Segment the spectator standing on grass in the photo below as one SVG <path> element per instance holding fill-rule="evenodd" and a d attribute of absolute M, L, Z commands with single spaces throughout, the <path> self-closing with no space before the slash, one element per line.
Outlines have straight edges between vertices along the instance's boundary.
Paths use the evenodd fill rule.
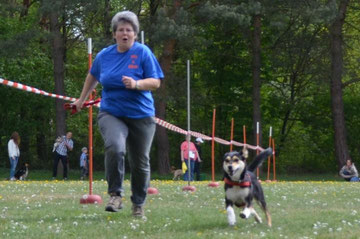
<path fill-rule="evenodd" d="M 343 177 L 346 181 L 355 182 L 359 181 L 359 177 L 358 172 L 356 168 L 354 163 L 353 163 L 351 159 L 348 159 L 346 162 L 346 163 L 341 169 L 339 173 L 341 177 Z"/>
<path fill-rule="evenodd" d="M 187 165 L 187 169 L 183 176 L 184 181 L 193 181 L 194 179 L 194 174 L 195 162 L 198 158 L 199 157 L 198 152 L 194 143 L 190 141 L 191 136 L 187 134 L 186 139 L 184 142 L 183 141 L 180 147 L 181 153 L 181 161 L 186 163 L 185 164 Z M 190 171 L 190 178 L 189 175 L 189 169 Z"/>
<path fill-rule="evenodd" d="M 73 147 L 72 132 L 67 132 L 66 136 L 62 136 L 61 142 L 59 144 L 56 148 L 54 154 L 53 176 L 53 179 L 56 179 L 57 175 L 57 168 L 60 160 L 63 166 L 63 179 L 67 181 L 68 175 L 68 166 L 67 168 L 68 160 L 68 151 L 72 151 Z"/>
<path fill-rule="evenodd" d="M 81 174 L 81 178 L 79 179 L 83 180 L 84 180 L 84 179 L 88 174 L 89 167 L 88 158 L 88 149 L 85 147 L 82 148 L 82 153 L 80 157 L 80 162 Z"/>
<path fill-rule="evenodd" d="M 201 172 L 202 152 L 201 145 L 204 141 L 200 138 L 198 136 L 195 141 L 195 146 L 197 150 L 198 154 L 198 158 L 195 161 L 194 169 L 195 179 L 196 181 L 200 181 L 201 179 L 200 174 L 201 176 Z"/>
<path fill-rule="evenodd" d="M 15 180 L 15 176 L 14 178 L 16 168 L 20 155 L 19 144 L 20 146 L 20 137 L 17 131 L 13 132 L 10 139 L 8 143 L 8 152 L 10 163 L 10 178 L 9 178 L 11 181 Z"/>
<path fill-rule="evenodd" d="M 116 43 L 104 49 L 98 53 L 90 71 L 87 76 L 79 99 L 73 103 L 79 111 L 83 104 L 98 83 L 102 85 L 102 97 L 100 111 L 98 115 L 98 123 L 105 147 L 105 171 L 110 199 L 104 210 L 111 212 L 116 212 L 123 207 L 122 200 L 124 194 L 125 156 L 128 150 L 131 179 L 131 188 L 132 216 L 144 216 L 144 206 L 150 181 L 150 151 L 156 127 L 154 102 L 151 91 L 155 90 L 160 87 L 161 80 L 164 76 L 157 59 L 148 47 L 135 41 L 139 30 L 138 17 L 131 11 L 121 11 L 114 16 L 111 23 L 113 36 Z"/>

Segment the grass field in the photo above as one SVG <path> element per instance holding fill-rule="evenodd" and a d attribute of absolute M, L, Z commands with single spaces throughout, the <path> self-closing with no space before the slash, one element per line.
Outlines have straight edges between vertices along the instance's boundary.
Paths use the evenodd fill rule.
<path fill-rule="evenodd" d="M 148 195 L 146 207 L 146 218 L 136 219 L 131 216 L 130 187 L 129 181 L 125 180 L 125 207 L 119 213 L 109 213 L 104 211 L 104 205 L 108 199 L 106 192 L 106 182 L 102 180 L 95 180 L 94 185 L 94 194 L 100 195 L 104 199 L 104 204 L 94 205 L 84 205 L 79 203 L 80 198 L 88 192 L 88 182 L 75 180 L 63 181 L 52 181 L 38 179 L 22 182 L 0 181 L 0 238 L 153 238 L 270 238 L 360 238 L 360 184 L 337 181 L 282 181 L 270 183 L 262 183 L 273 220 L 273 227 L 269 228 L 266 223 L 257 224 L 253 218 L 245 220 L 239 218 L 235 227 L 228 226 L 226 212 L 224 208 L 224 196 L 222 182 L 220 188 L 208 188 L 208 181 L 196 182 L 191 185 L 196 185 L 197 191 L 193 193 L 182 191 L 182 187 L 187 184 L 182 181 L 175 182 L 168 180 L 153 180 L 150 184 L 161 192 L 157 195 Z M 264 220 L 264 216 L 256 205 L 257 211 Z"/>

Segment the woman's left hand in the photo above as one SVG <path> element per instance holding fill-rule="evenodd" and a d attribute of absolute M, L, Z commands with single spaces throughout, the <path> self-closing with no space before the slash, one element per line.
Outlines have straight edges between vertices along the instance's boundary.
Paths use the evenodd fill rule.
<path fill-rule="evenodd" d="M 129 89 L 135 89 L 136 87 L 136 82 L 132 77 L 124 76 L 123 75 L 122 81 L 126 88 Z"/>

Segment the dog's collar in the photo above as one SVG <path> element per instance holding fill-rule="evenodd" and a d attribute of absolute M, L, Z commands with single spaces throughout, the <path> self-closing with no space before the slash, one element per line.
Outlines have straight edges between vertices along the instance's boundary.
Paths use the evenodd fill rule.
<path fill-rule="evenodd" d="M 251 182 L 249 181 L 244 181 L 238 182 L 232 181 L 225 177 L 224 180 L 225 184 L 227 184 L 233 186 L 248 187 L 252 186 L 251 185 Z"/>

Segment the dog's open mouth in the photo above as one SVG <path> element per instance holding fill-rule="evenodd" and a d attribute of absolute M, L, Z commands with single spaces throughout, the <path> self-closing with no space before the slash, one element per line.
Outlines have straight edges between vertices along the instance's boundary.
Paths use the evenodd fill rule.
<path fill-rule="evenodd" d="M 240 169 L 238 168 L 237 167 L 234 171 L 232 168 L 228 167 L 228 173 L 231 177 L 232 176 Z"/>

